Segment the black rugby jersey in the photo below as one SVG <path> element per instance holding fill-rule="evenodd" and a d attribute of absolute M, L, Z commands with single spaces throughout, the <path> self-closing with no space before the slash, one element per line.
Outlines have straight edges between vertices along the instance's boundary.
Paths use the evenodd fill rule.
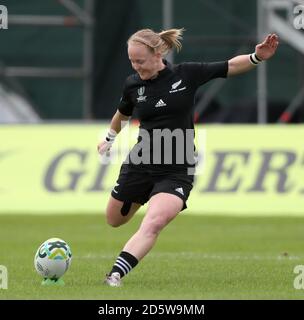
<path fill-rule="evenodd" d="M 194 131 L 194 125 L 193 121 L 194 111 L 194 97 L 198 87 L 211 80 L 219 77 L 226 78 L 228 70 L 228 61 L 208 63 L 202 63 L 190 62 L 173 65 L 164 60 L 166 67 L 160 71 L 155 79 L 146 80 L 142 80 L 137 73 L 129 76 L 126 80 L 121 100 L 118 109 L 123 115 L 130 116 L 135 112 L 136 116 L 140 123 L 139 140 L 130 153 L 139 153 L 140 157 L 144 153 L 150 153 L 150 162 L 153 166 L 171 168 L 185 168 L 189 166 L 188 160 L 181 164 L 180 157 L 177 162 L 176 150 L 177 144 L 173 142 L 172 149 L 172 159 L 167 161 L 162 154 L 161 161 L 157 160 L 152 163 L 153 153 L 155 149 L 155 143 L 153 149 L 153 140 L 156 144 L 160 144 L 157 138 L 162 130 L 166 129 L 172 132 L 178 132 Z M 143 142 L 147 134 L 140 134 L 144 131 L 149 134 L 150 139 L 143 149 Z M 193 136 L 191 141 L 184 139 L 185 145 L 193 142 Z M 163 146 L 162 152 L 168 152 L 168 148 Z"/>

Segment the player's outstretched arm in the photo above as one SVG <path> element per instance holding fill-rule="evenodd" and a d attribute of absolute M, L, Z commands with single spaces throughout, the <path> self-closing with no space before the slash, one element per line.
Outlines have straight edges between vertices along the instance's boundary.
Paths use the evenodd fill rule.
<path fill-rule="evenodd" d="M 121 130 L 124 124 L 128 121 L 130 117 L 124 115 L 117 110 L 112 119 L 111 122 L 110 128 L 108 133 L 104 140 L 97 145 L 97 149 L 100 155 L 102 155 L 109 152 L 114 141 L 117 135 Z"/>
<path fill-rule="evenodd" d="M 248 71 L 252 69 L 256 66 L 262 61 L 270 59 L 275 53 L 277 49 L 279 42 L 278 36 L 275 34 L 269 34 L 262 43 L 256 45 L 254 53 L 247 55 L 240 55 L 233 58 L 228 61 L 228 71 L 227 76 L 231 76 L 243 73 Z"/>

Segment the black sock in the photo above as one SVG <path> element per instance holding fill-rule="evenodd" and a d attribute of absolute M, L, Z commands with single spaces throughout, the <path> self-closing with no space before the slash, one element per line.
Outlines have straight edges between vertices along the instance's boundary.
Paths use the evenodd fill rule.
<path fill-rule="evenodd" d="M 119 273 L 121 277 L 125 276 L 128 273 L 138 264 L 138 261 L 136 257 L 135 257 L 131 254 L 125 251 L 122 251 L 118 257 L 114 265 L 113 266 L 111 271 L 110 274 L 117 272 Z"/>

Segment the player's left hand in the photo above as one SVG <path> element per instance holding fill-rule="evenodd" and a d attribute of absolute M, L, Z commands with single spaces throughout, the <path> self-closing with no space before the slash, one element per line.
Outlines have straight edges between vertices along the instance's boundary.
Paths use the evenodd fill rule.
<path fill-rule="evenodd" d="M 258 44 L 255 48 L 255 52 L 259 59 L 260 58 L 262 60 L 267 60 L 272 57 L 275 53 L 279 43 L 279 39 L 277 35 L 275 34 L 269 34 L 262 43 Z"/>

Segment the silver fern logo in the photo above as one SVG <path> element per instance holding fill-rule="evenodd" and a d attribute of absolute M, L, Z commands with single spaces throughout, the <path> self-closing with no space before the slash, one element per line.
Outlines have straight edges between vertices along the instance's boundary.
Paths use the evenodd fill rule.
<path fill-rule="evenodd" d="M 140 87 L 137 91 L 138 95 L 137 100 L 139 102 L 145 102 L 147 97 L 145 95 L 144 97 L 145 87 L 144 86 Z"/>

